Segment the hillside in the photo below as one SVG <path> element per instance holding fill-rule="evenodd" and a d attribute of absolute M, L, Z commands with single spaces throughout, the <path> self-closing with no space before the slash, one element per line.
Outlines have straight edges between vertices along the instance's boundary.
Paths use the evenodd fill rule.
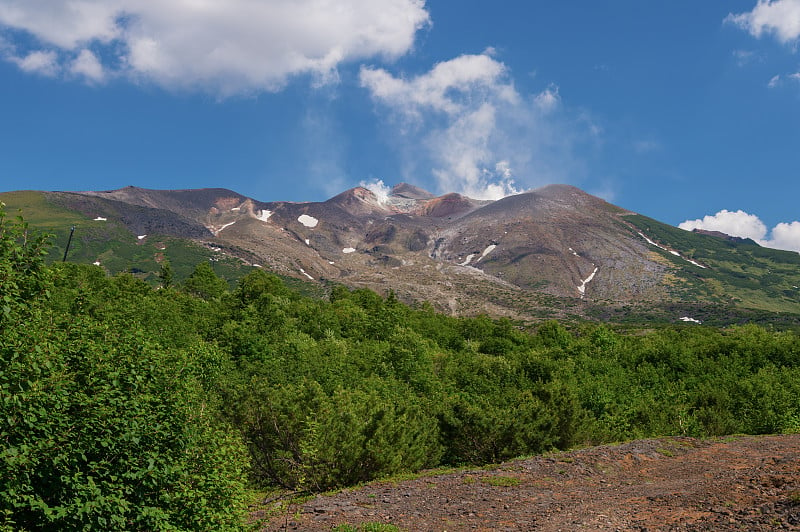
<path fill-rule="evenodd" d="M 571 186 L 553 185 L 494 201 L 479 201 L 454 193 L 438 197 L 413 185 L 401 184 L 382 196 L 359 186 L 323 202 L 260 202 L 226 189 L 152 190 L 131 187 L 105 192 L 17 192 L 0 194 L 12 214 L 18 208 L 33 225 L 55 234 L 54 261 L 62 256 L 70 226 L 78 227 L 69 260 L 98 264 L 112 274 L 127 270 L 155 284 L 160 263 L 168 259 L 182 280 L 198 262 L 210 260 L 219 274 L 232 282 L 254 268 L 263 268 L 324 291 L 331 282 L 393 294 L 408 303 L 430 302 L 437 309 L 459 316 L 483 313 L 534 322 L 544 319 L 597 319 L 639 322 L 704 322 L 716 324 L 758 321 L 796 325 L 800 316 L 800 254 L 761 248 L 752 241 L 684 231 L 611 204 Z"/>

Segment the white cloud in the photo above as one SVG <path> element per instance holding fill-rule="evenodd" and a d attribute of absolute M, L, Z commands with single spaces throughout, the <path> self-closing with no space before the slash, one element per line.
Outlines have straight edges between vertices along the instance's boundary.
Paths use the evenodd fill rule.
<path fill-rule="evenodd" d="M 60 69 L 58 63 L 57 56 L 54 52 L 44 51 L 34 51 L 23 57 L 10 56 L 10 60 L 18 65 L 21 70 L 30 73 L 36 73 L 51 77 L 58 75 Z"/>
<path fill-rule="evenodd" d="M 780 223 L 775 226 L 771 233 L 771 247 L 789 250 L 800 251 L 800 222 L 796 221 L 789 223 Z"/>
<path fill-rule="evenodd" d="M 767 85 L 770 88 L 774 88 L 778 86 L 780 84 L 781 80 L 781 76 L 779 75 L 774 75 L 769 81 Z"/>
<path fill-rule="evenodd" d="M 788 43 L 800 38 L 800 0 L 758 0 L 756 7 L 750 12 L 738 14 L 729 14 L 725 20 L 733 23 L 744 29 L 756 38 L 760 38 L 764 34 L 774 34 L 782 43 Z"/>
<path fill-rule="evenodd" d="M 560 102 L 559 90 L 557 86 L 552 85 L 539 94 L 535 96 L 534 101 L 542 111 L 547 112 L 555 109 Z"/>
<path fill-rule="evenodd" d="M 750 238 L 756 241 L 762 240 L 766 237 L 767 231 L 767 227 L 756 215 L 752 215 L 740 210 L 734 212 L 726 210 L 723 210 L 712 216 L 708 215 L 701 219 L 683 221 L 678 227 L 686 230 L 701 229 L 715 231 L 719 231 L 729 235 L 745 238 Z"/>
<path fill-rule="evenodd" d="M 518 96 L 512 86 L 502 82 L 507 68 L 486 54 L 480 55 L 463 55 L 452 60 L 439 63 L 428 73 L 409 80 L 395 77 L 385 70 L 362 67 L 360 77 L 362 86 L 369 89 L 373 97 L 391 106 L 404 107 L 409 115 L 420 111 L 429 109 L 453 115 L 463 111 L 468 104 L 473 92 L 493 93 L 496 97 L 515 102 Z"/>
<path fill-rule="evenodd" d="M 89 49 L 83 49 L 79 54 L 75 60 L 71 63 L 70 71 L 74 74 L 83 76 L 91 81 L 97 82 L 101 82 L 105 79 L 105 75 L 103 67 L 98 58 Z"/>
<path fill-rule="evenodd" d="M 389 109 L 400 140 L 392 140 L 396 144 L 407 144 L 405 179 L 412 181 L 431 176 L 436 180 L 439 192 L 459 192 L 475 198 L 495 199 L 518 192 L 519 176 L 524 176 L 526 185 L 551 183 L 556 173 L 561 181 L 570 172 L 566 167 L 575 164 L 562 154 L 570 145 L 570 134 L 559 130 L 560 97 L 556 85 L 551 85 L 539 94 L 526 97 L 518 93 L 505 65 L 492 56 L 492 49 L 481 54 L 460 56 L 437 64 L 428 72 L 411 78 L 396 76 L 384 69 L 362 67 L 360 76 L 361 84 L 378 104 Z"/>
<path fill-rule="evenodd" d="M 779 223 L 769 233 L 766 225 L 761 221 L 759 217 L 740 210 L 734 212 L 726 210 L 722 210 L 715 215 L 708 215 L 701 219 L 683 221 L 678 227 L 685 230 L 701 229 L 720 232 L 733 236 L 752 239 L 762 246 L 777 249 L 796 251 L 800 252 L 800 222 L 796 221 L 789 223 Z"/>
<path fill-rule="evenodd" d="M 275 0 L 268 1 L 230 0 L 222 2 L 174 0 L 3 0 L 0 4 L 0 26 L 28 32 L 41 44 L 41 51 L 55 52 L 62 65 L 74 64 L 89 45 L 103 57 L 114 57 L 113 62 L 99 63 L 104 72 L 115 70 L 134 79 L 147 80 L 168 88 L 200 88 L 223 95 L 280 89 L 292 75 L 310 74 L 319 84 L 337 79 L 336 68 L 343 62 L 373 57 L 397 58 L 412 49 L 417 31 L 430 24 L 424 0 Z M 79 72 L 91 79 L 100 71 L 92 67 Z"/>

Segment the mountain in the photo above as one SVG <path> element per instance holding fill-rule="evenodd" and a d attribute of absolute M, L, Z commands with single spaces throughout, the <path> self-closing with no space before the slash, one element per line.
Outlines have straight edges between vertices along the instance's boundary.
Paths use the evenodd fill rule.
<path fill-rule="evenodd" d="M 800 312 L 800 254 L 763 248 L 749 240 L 682 230 L 618 207 L 569 185 L 552 185 L 495 201 L 480 201 L 455 193 L 439 196 L 403 182 L 384 195 L 358 186 L 323 202 L 262 202 L 226 189 L 154 190 L 131 187 L 110 191 L 64 192 L 17 192 L 0 194 L 10 213 L 18 208 L 33 225 L 53 231 L 60 246 L 53 259 L 62 254 L 68 225 L 77 225 L 75 249 L 70 252 L 70 259 L 98 264 L 111 272 L 130 271 L 151 280 L 164 257 L 179 263 L 178 275 L 188 275 L 193 263 L 211 258 L 221 275 L 233 279 L 253 267 L 261 267 L 321 289 L 331 282 L 389 292 L 408 302 L 428 302 L 436 308 L 456 314 L 484 313 L 526 320 L 584 318 L 727 323 L 752 319 L 796 323 Z"/>

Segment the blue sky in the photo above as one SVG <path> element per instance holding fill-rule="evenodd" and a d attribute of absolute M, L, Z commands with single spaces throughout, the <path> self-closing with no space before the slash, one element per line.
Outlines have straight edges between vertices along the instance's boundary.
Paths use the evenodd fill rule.
<path fill-rule="evenodd" d="M 152 188 L 227 187 L 260 200 L 323 200 L 347 188 L 380 180 L 388 187 L 403 180 L 436 192 L 460 191 L 473 196 L 495 197 L 552 183 L 569 183 L 621 206 L 671 224 L 718 229 L 777 247 L 800 250 L 800 11 L 800 0 L 760 0 L 646 2 L 629 0 L 590 1 L 364 0 L 82 0 L 0 0 L 0 190 L 106 190 L 131 185 Z"/>

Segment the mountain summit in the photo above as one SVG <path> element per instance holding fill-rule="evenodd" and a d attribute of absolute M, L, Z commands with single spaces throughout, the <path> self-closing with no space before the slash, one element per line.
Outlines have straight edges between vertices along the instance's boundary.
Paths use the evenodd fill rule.
<path fill-rule="evenodd" d="M 661 318 L 701 321 L 697 316 L 740 308 L 800 315 L 800 254 L 762 249 L 756 243 L 680 230 L 624 209 L 569 185 L 552 185 L 493 201 L 478 200 L 454 193 L 439 196 L 403 182 L 384 193 L 364 187 L 349 189 L 324 202 L 262 202 L 226 189 L 154 190 L 131 187 L 104 192 L 43 192 L 46 202 L 80 214 L 90 223 L 116 223 L 128 229 L 138 239 L 163 237 L 182 238 L 243 259 L 246 263 L 311 282 L 334 282 L 386 292 L 390 290 L 405 301 L 426 301 L 443 310 L 459 314 L 487 313 L 532 319 L 577 315 L 611 316 L 633 312 L 658 312 Z M 169 257 L 169 248 L 158 251 Z M 102 265 L 102 259 L 87 258 Z"/>

